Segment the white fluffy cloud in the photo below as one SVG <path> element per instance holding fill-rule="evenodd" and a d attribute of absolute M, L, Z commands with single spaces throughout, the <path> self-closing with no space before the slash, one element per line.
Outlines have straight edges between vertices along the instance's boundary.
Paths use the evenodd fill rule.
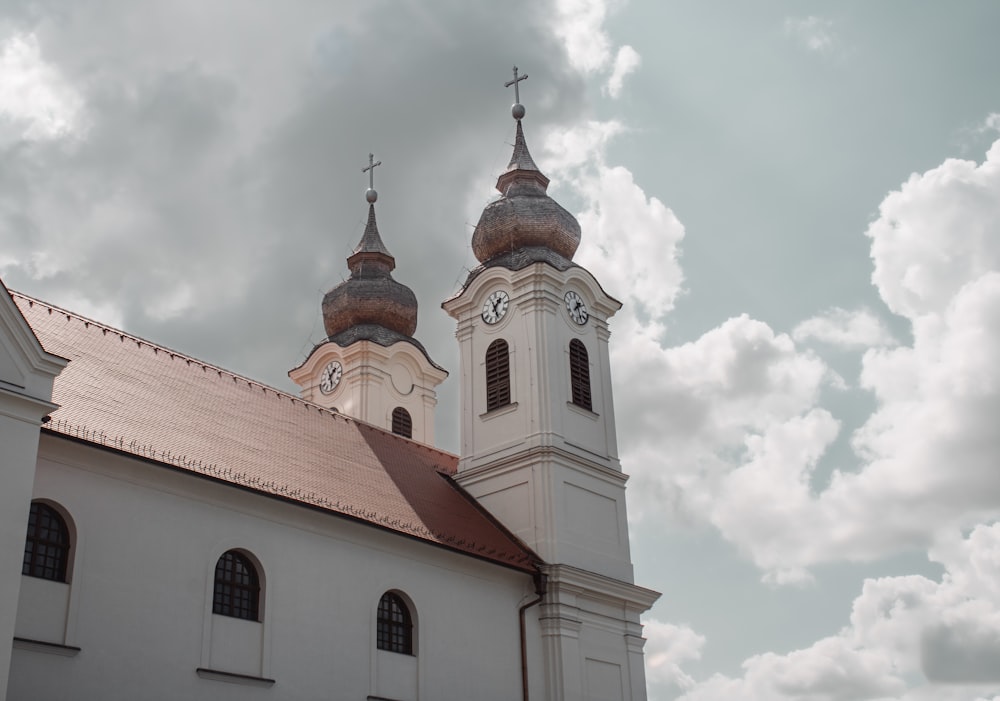
<path fill-rule="evenodd" d="M 571 64 L 574 68 L 586 72 L 592 72 L 605 68 L 611 57 L 611 42 L 603 26 L 608 10 L 608 0 L 555 0 L 555 10 L 557 21 L 554 26 L 554 32 L 562 40 Z"/>
<path fill-rule="evenodd" d="M 695 686 L 695 680 L 681 669 L 683 662 L 700 659 L 705 640 L 704 636 L 698 634 L 688 626 L 665 623 L 652 618 L 643 622 L 644 634 L 647 639 L 645 654 L 648 685 L 655 688 L 662 694 L 684 691 Z"/>
<path fill-rule="evenodd" d="M 916 323 L 924 318 L 943 316 L 963 287 L 989 273 L 1000 270 L 1000 143 L 996 142 L 981 165 L 967 160 L 949 159 L 940 166 L 922 174 L 913 174 L 899 190 L 890 194 L 880 206 L 878 219 L 869 227 L 868 236 L 872 239 L 873 281 L 890 309 Z"/>
<path fill-rule="evenodd" d="M 863 340 L 875 345 L 864 354 L 860 385 L 874 396 L 877 408 L 851 439 L 857 455 L 856 468 L 835 470 L 829 479 L 813 485 L 815 468 L 839 432 L 838 420 L 818 403 L 823 382 L 838 383 L 821 358 L 789 338 L 745 317 L 728 321 L 691 344 L 664 350 L 648 327 L 618 344 L 618 383 L 641 388 L 630 393 L 630 418 L 639 417 L 635 436 L 622 424 L 630 451 L 624 458 L 627 469 L 650 487 L 640 493 L 664 500 L 686 517 L 706 519 L 778 583 L 808 578 L 807 568 L 816 563 L 875 559 L 900 550 L 926 548 L 940 534 L 1000 517 L 1000 437 L 995 418 L 1000 415 L 1000 229 L 1000 141 L 982 164 L 953 160 L 907 181 L 900 190 L 887 196 L 869 230 L 875 267 L 873 279 L 888 307 L 911 323 L 913 344 L 885 348 L 890 339 L 876 319 L 863 312 L 834 311 L 802 323 L 793 334 L 799 340 L 814 339 L 857 347 Z M 639 500 L 641 510 L 655 508 Z"/>
<path fill-rule="evenodd" d="M 641 57 L 631 46 L 626 45 L 619 48 L 615 58 L 613 69 L 606 86 L 606 91 L 611 97 L 616 98 L 621 94 L 625 77 L 636 70 L 641 64 Z"/>
<path fill-rule="evenodd" d="M 847 349 L 853 349 L 896 345 L 896 341 L 880 318 L 869 309 L 846 310 L 839 308 L 833 308 L 820 315 L 811 318 L 798 324 L 793 331 L 792 336 L 796 342 L 803 342 L 811 339 Z"/>
<path fill-rule="evenodd" d="M 844 545 L 869 543 L 861 550 L 871 557 L 903 544 L 925 545 L 937 532 L 1000 516 L 1000 484 L 995 471 L 1000 461 L 1000 434 L 995 427 L 1000 411 L 1000 263 L 1000 141 L 991 148 L 983 164 L 951 160 L 922 175 L 915 175 L 881 204 L 879 218 L 869 227 L 875 271 L 872 278 L 889 307 L 911 322 L 913 345 L 867 351 L 863 361 L 862 385 L 872 391 L 878 403 L 876 411 L 854 437 L 854 447 L 864 462 L 858 473 L 838 473 L 819 501 L 830 520 L 845 516 L 856 525 L 844 537 Z"/>
<path fill-rule="evenodd" d="M 747 701 L 854 701 L 875 699 L 972 701 L 992 697 L 1000 687 L 1000 668 L 996 664 L 1000 647 L 1000 524 L 976 527 L 966 538 L 955 538 L 933 549 L 930 557 L 947 568 L 940 583 L 917 575 L 866 580 L 860 595 L 854 601 L 849 625 L 835 635 L 819 640 L 811 646 L 785 654 L 766 653 L 748 658 L 743 664 L 743 677 L 731 678 L 719 674 L 688 688 L 681 701 L 714 701 L 737 698 Z M 672 631 L 661 632 L 668 641 Z M 661 633 L 655 626 L 650 635 Z"/>
<path fill-rule="evenodd" d="M 800 522 L 812 516 L 810 477 L 821 455 L 839 431 L 839 424 L 828 412 L 816 406 L 823 386 L 839 380 L 814 352 L 799 349 L 787 334 L 776 334 L 768 325 L 745 316 L 730 319 L 695 341 L 666 350 L 658 342 L 654 326 L 624 329 L 625 338 L 615 343 L 616 386 L 630 386 L 626 419 L 618 423 L 628 452 L 622 457 L 626 469 L 642 487 L 633 492 L 632 504 L 637 517 L 672 510 L 677 519 L 709 521 L 777 581 L 799 580 L 807 576 L 789 551 L 795 552 Z"/>
<path fill-rule="evenodd" d="M 684 228 L 671 210 L 655 197 L 648 197 L 626 168 L 607 164 L 605 154 L 608 142 L 623 130 L 621 123 L 591 121 L 554 131 L 545 142 L 545 166 L 555 178 L 566 182 L 584 202 L 584 209 L 577 216 L 585 236 L 575 260 L 595 274 L 612 294 L 627 295 L 627 316 L 642 311 L 654 317 L 664 314 L 672 308 L 681 289 L 682 274 L 679 262 L 679 245 L 684 235 Z M 615 321 L 618 327 L 629 322 Z"/>
<path fill-rule="evenodd" d="M 625 77 L 638 68 L 642 58 L 632 46 L 624 45 L 613 51 L 611 39 L 605 30 L 604 23 L 615 3 L 604 0 L 556 0 L 554 8 L 556 17 L 553 30 L 563 43 L 571 65 L 583 73 L 606 72 L 610 69 L 611 73 L 604 88 L 606 94 L 616 98 L 620 95 Z"/>

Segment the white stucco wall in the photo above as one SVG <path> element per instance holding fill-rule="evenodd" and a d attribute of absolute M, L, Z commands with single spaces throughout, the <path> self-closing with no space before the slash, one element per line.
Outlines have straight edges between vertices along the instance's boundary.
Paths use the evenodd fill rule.
<path fill-rule="evenodd" d="M 75 655 L 51 654 L 22 646 L 13 650 L 8 698 L 13 701 L 56 699 L 255 699 L 364 699 L 371 694 L 401 699 L 515 699 L 521 696 L 518 606 L 533 596 L 530 576 L 366 526 L 55 437 L 42 436 L 33 494 L 57 503 L 72 517 L 77 534 L 70 591 L 61 593 L 69 603 L 62 640 L 48 641 L 81 649 Z M 262 623 L 226 619 L 211 613 L 212 578 L 217 557 L 230 548 L 246 549 L 262 564 Z M 415 605 L 416 632 L 414 658 L 376 651 L 375 626 L 377 601 L 386 590 L 402 591 Z M 39 612 L 36 588 L 28 587 L 32 594 L 22 597 L 17 623 L 26 632 L 52 629 L 51 612 Z M 196 672 L 199 667 L 274 679 L 273 686 L 224 682 Z M 532 660 L 541 657 L 537 609 L 529 619 Z M 534 670 L 533 685 L 540 695 L 543 671 Z"/>

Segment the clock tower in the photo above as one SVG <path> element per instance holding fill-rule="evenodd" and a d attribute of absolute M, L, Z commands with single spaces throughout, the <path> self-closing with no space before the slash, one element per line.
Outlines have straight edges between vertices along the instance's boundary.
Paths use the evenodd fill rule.
<path fill-rule="evenodd" d="M 582 237 L 577 219 L 547 195 L 548 178 L 541 173 L 528 151 L 521 122 L 525 112 L 516 92 L 521 77 L 514 68 L 515 104 L 511 110 L 516 122 L 513 156 L 496 183 L 501 197 L 486 206 L 473 235 L 472 248 L 481 265 L 470 273 L 462 288 L 442 306 L 456 320 L 461 362 L 461 455 L 457 481 L 543 559 L 547 585 L 538 615 L 545 667 L 545 699 L 646 699 L 640 616 L 660 595 L 634 584 L 629 545 L 624 475 L 618 459 L 609 355 L 609 320 L 622 305 L 605 291 L 590 272 L 571 261 Z"/>
<path fill-rule="evenodd" d="M 301 394 L 304 399 L 423 443 L 434 444 L 435 389 L 447 376 L 447 372 L 431 360 L 423 346 L 413 337 L 417 320 L 417 301 L 412 291 L 392 278 L 395 260 L 384 244 L 377 228 L 374 205 L 378 197 L 373 185 L 373 169 L 382 163 L 369 154 L 369 166 L 362 170 L 369 173 L 369 187 L 365 194 L 369 206 L 368 219 L 362 238 L 346 261 L 351 272 L 349 279 L 330 290 L 323 299 L 322 308 L 327 339 L 316 346 L 301 365 L 289 371 L 289 375 L 302 389 Z"/>

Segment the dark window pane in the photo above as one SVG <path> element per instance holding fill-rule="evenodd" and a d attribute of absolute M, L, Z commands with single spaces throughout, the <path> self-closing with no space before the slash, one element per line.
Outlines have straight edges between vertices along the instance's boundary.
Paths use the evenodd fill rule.
<path fill-rule="evenodd" d="M 412 420 L 408 411 L 401 407 L 396 407 L 392 413 L 392 433 L 408 438 L 412 438 Z"/>
<path fill-rule="evenodd" d="M 510 381 L 508 344 L 502 339 L 498 339 L 488 346 L 485 359 L 486 373 L 486 410 L 490 411 L 501 407 L 510 404 Z"/>
<path fill-rule="evenodd" d="M 249 620 L 259 620 L 259 596 L 260 592 L 259 579 L 256 569 L 247 557 L 236 551 L 228 551 L 222 555 L 216 564 L 213 599 L 213 613 Z"/>
<path fill-rule="evenodd" d="M 387 591 L 381 598 L 379 603 L 377 621 L 377 645 L 378 649 L 405 654 L 413 654 L 412 637 L 412 622 L 410 613 L 405 603 L 399 595 Z"/>
<path fill-rule="evenodd" d="M 70 543 L 68 529 L 65 522 L 56 510 L 42 503 L 36 502 L 31 504 L 22 569 L 22 574 L 65 583 Z"/>
<path fill-rule="evenodd" d="M 588 353 L 583 343 L 577 339 L 572 339 L 569 345 L 572 397 L 572 403 L 588 410 L 592 410 L 591 390 Z"/>

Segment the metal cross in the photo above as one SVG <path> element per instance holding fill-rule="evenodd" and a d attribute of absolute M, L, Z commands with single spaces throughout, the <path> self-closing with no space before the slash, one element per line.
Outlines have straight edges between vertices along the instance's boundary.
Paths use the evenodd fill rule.
<path fill-rule="evenodd" d="M 381 161 L 374 162 L 374 156 L 371 152 L 369 155 L 369 165 L 362 169 L 362 173 L 367 172 L 369 173 L 369 189 L 374 189 L 373 184 L 373 175 L 375 167 L 381 165 Z"/>
<path fill-rule="evenodd" d="M 528 78 L 527 73 L 518 77 L 518 68 L 515 64 L 513 68 L 514 79 L 505 83 L 505 87 L 509 87 L 513 84 L 515 91 L 515 104 L 520 104 L 518 84 L 519 82 Z"/>

